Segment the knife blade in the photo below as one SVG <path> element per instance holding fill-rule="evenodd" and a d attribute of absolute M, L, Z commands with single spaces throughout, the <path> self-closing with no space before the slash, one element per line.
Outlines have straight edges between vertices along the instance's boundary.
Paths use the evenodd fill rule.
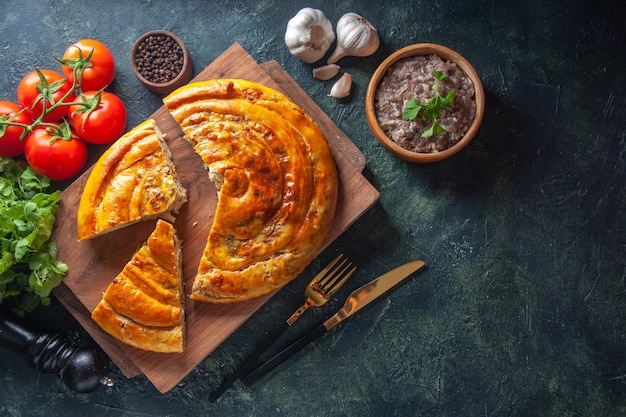
<path fill-rule="evenodd" d="M 388 272 L 359 288 L 351 293 L 346 300 L 343 306 L 338 312 L 264 363 L 253 370 L 241 379 L 244 385 L 249 386 L 257 381 L 277 366 L 292 356 L 315 339 L 333 328 L 353 315 L 367 305 L 385 293 L 394 286 L 420 269 L 425 266 L 425 262 L 421 260 L 416 260 L 398 267 Z"/>

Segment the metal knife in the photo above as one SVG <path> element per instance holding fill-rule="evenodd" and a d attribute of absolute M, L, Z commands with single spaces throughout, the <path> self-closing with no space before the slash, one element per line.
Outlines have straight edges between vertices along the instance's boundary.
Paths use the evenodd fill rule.
<path fill-rule="evenodd" d="M 419 260 L 415 260 L 394 269 L 367 284 L 352 292 L 345 302 L 343 307 L 334 315 L 321 324 L 287 347 L 279 353 L 243 377 L 241 381 L 248 386 L 253 384 L 274 368 L 289 358 L 301 349 L 320 336 L 333 328 L 382 295 L 397 284 L 417 271 L 425 265 L 424 261 Z"/>

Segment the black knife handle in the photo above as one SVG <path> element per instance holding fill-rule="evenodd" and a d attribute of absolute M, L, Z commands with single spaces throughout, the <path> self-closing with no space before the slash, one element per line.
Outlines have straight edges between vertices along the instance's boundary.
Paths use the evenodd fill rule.
<path fill-rule="evenodd" d="M 258 367 L 241 379 L 245 386 L 249 386 L 253 384 L 277 366 L 288 359 L 311 342 L 323 334 L 328 330 L 321 324 L 284 349 L 279 353 Z"/>
<path fill-rule="evenodd" d="M 56 373 L 70 389 L 83 393 L 94 391 L 104 381 L 109 370 L 109 359 L 99 350 L 80 348 L 74 346 L 63 336 L 59 334 L 37 333 L 30 331 L 14 322 L 0 316 L 0 346 L 4 346 L 26 356 L 29 365 L 43 373 Z"/>
<path fill-rule="evenodd" d="M 277 339 L 281 336 L 283 332 L 289 328 L 289 325 L 286 321 L 278 328 L 256 348 L 256 350 L 248 356 L 235 372 L 228 377 L 218 388 L 218 389 L 211 394 L 209 398 L 209 402 L 214 402 L 229 388 L 233 385 L 236 380 L 247 372 L 254 364 L 257 360 L 273 343 Z"/>

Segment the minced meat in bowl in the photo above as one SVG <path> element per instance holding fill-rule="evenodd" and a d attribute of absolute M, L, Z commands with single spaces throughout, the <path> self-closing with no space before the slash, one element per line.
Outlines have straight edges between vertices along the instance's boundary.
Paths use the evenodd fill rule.
<path fill-rule="evenodd" d="M 369 85 L 366 100 L 366 114 L 371 128 L 381 143 L 388 149 L 401 158 L 416 162 L 432 162 L 446 158 L 455 153 L 467 144 L 478 130 L 484 114 L 484 95 L 480 79 L 471 65 L 457 53 L 443 46 L 432 44 L 417 44 L 399 50 L 384 61 L 376 71 Z M 425 105 L 437 95 L 442 98 L 451 97 L 445 105 L 435 107 L 440 114 L 432 118 L 424 118 L 424 109 L 415 117 L 403 116 L 410 100 L 415 104 Z"/>
<path fill-rule="evenodd" d="M 414 56 L 401 59 L 389 67 L 385 76 L 378 86 L 375 96 L 375 107 L 377 120 L 384 132 L 399 145 L 411 151 L 428 153 L 441 151 L 450 147 L 461 139 L 469 127 L 475 115 L 474 87 L 471 80 L 460 67 L 453 62 L 444 60 L 436 54 L 420 56 Z M 445 98 L 451 90 L 457 91 L 450 107 L 441 107 L 441 116 L 437 121 L 446 131 L 425 138 L 423 134 L 435 121 L 418 115 L 414 120 L 404 120 L 402 116 L 407 103 L 413 98 L 419 103 L 426 103 L 438 93 Z M 447 76 L 440 81 L 434 76 L 436 70 Z"/>

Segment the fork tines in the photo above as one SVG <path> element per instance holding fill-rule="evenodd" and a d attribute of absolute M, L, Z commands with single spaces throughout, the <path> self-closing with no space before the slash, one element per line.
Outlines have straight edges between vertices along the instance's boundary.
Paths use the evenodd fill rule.
<path fill-rule="evenodd" d="M 326 297 L 329 297 L 344 284 L 347 279 L 356 271 L 356 267 L 353 267 L 349 272 L 348 270 L 353 264 L 343 257 L 343 254 L 341 254 L 336 258 L 317 275 L 318 279 L 316 283 L 312 286 L 316 291 Z"/>

